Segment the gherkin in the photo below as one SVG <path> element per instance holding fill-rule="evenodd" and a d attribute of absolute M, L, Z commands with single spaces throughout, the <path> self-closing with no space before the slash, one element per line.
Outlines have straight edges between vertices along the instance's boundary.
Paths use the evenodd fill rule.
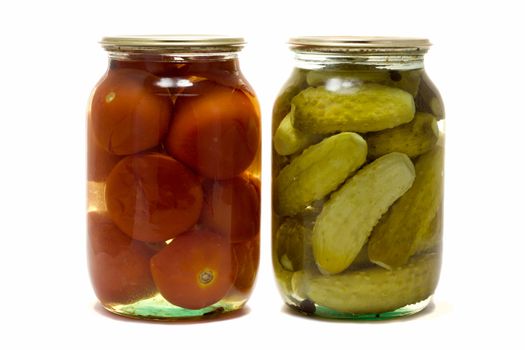
<path fill-rule="evenodd" d="M 437 284 L 439 277 L 439 269 L 440 259 L 439 254 L 429 253 L 412 259 L 404 266 L 389 270 L 378 267 L 367 268 L 355 271 L 346 271 L 338 275 L 326 276 L 308 271 L 295 272 L 292 277 L 292 289 L 295 294 L 311 300 L 315 303 L 338 311 L 359 314 L 379 313 L 397 309 L 403 306 L 421 301 L 431 296 Z"/>
<path fill-rule="evenodd" d="M 439 250 L 442 241 L 443 221 L 443 213 L 441 207 L 426 229 L 422 229 L 422 234 L 418 236 L 416 242 L 412 246 L 410 256 L 412 256 L 426 252 Z"/>
<path fill-rule="evenodd" d="M 336 191 L 325 204 L 321 213 L 317 218 L 313 231 L 312 244 L 315 260 L 320 270 L 326 274 L 338 274 L 350 266 L 364 245 L 373 228 L 389 207 L 411 187 L 415 177 L 414 167 L 411 161 L 406 155 L 399 153 L 390 153 L 365 166 Z"/>
<path fill-rule="evenodd" d="M 293 108 L 280 123 L 274 135 L 273 140 L 274 148 L 279 155 L 290 155 L 300 151 L 309 146 L 322 140 L 322 135 L 304 133 L 294 128 L 291 121 L 293 117 Z"/>
<path fill-rule="evenodd" d="M 368 157 L 374 159 L 386 154 L 393 152 L 399 152 L 404 153 L 412 158 L 431 150 L 438 140 L 439 135 L 439 131 L 436 118 L 432 114 L 418 112 L 412 121 L 394 128 L 389 129 L 382 131 L 366 134 L 365 139 L 367 141 L 369 152 Z"/>
<path fill-rule="evenodd" d="M 297 69 L 293 72 L 287 83 L 282 89 L 273 106 L 272 112 L 273 118 L 274 123 L 279 122 L 290 112 L 291 108 L 291 101 L 295 95 L 296 95 L 303 89 L 307 87 L 306 80 L 306 74 L 303 70 Z M 275 130 L 275 123 L 274 128 Z"/>
<path fill-rule="evenodd" d="M 292 160 L 290 164 L 282 169 L 276 179 L 276 202 L 278 214 L 288 216 L 294 215 L 302 211 L 310 204 L 316 200 L 321 199 L 334 190 L 353 172 L 359 168 L 366 160 L 367 148 L 366 143 L 362 137 L 354 133 L 345 132 L 327 138 L 319 143 L 309 147 L 303 153 Z"/>
<path fill-rule="evenodd" d="M 437 145 L 433 150 L 419 157 L 415 163 L 416 178 L 410 190 L 401 197 L 388 211 L 374 229 L 369 239 L 368 252 L 371 261 L 383 267 L 390 269 L 404 265 L 408 260 L 415 249 L 416 244 L 425 245 L 424 238 L 429 239 L 433 236 L 427 234 L 429 228 L 439 209 L 442 202 L 443 190 L 443 176 L 442 172 L 443 166 L 443 148 Z"/>
<path fill-rule="evenodd" d="M 292 123 L 295 128 L 306 133 L 318 133 L 322 134 L 342 131 L 363 132 L 378 131 L 394 127 L 411 121 L 415 113 L 415 107 L 412 95 L 403 90 L 373 83 L 357 84 L 339 91 L 330 91 L 323 87 L 311 87 L 302 91 L 292 99 L 292 103 L 295 107 Z"/>
<path fill-rule="evenodd" d="M 288 218 L 282 223 L 277 231 L 276 243 L 277 258 L 281 266 L 288 271 L 297 271 L 303 269 L 305 264 L 308 264 L 308 261 L 313 261 L 311 250 L 311 232 L 302 225 L 300 221 L 296 219 Z"/>

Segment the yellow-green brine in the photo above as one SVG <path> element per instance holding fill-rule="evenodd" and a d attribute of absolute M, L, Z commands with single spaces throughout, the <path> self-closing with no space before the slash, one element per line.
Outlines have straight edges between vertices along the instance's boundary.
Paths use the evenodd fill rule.
<path fill-rule="evenodd" d="M 274 103 L 272 127 L 272 256 L 276 280 L 285 303 L 303 314 L 332 318 L 355 319 L 385 319 L 413 314 L 422 310 L 430 303 L 439 279 L 441 262 L 443 219 L 444 133 L 444 108 L 440 94 L 425 72 L 424 57 L 431 44 L 427 39 L 387 37 L 298 37 L 290 39 L 289 44 L 295 56 L 295 68 Z"/>

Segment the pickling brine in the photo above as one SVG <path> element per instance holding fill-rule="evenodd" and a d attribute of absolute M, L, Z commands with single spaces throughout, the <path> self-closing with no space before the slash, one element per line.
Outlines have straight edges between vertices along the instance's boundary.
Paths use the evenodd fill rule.
<path fill-rule="evenodd" d="M 278 285 L 285 302 L 300 312 L 326 317 L 360 319 L 389 318 L 418 312 L 429 303 L 438 281 L 441 257 L 443 199 L 444 109 L 438 92 L 424 71 L 423 56 L 430 44 L 422 39 L 338 37 L 301 37 L 290 40 L 296 59 L 296 67 L 275 102 L 273 116 L 273 265 Z"/>

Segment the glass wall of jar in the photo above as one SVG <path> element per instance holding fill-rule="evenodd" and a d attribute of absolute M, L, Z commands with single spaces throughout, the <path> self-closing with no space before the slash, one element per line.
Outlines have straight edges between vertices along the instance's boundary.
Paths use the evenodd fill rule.
<path fill-rule="evenodd" d="M 442 233 L 444 130 L 444 108 L 438 92 L 424 71 L 423 57 L 431 44 L 425 39 L 370 37 L 297 37 L 289 42 L 295 54 L 295 68 L 275 102 L 273 113 L 273 225 L 272 244 L 274 269 L 279 288 L 285 303 L 303 313 L 333 318 L 368 319 L 390 318 L 418 312 L 428 305 L 436 287 L 440 271 Z"/>
<path fill-rule="evenodd" d="M 88 113 L 88 193 L 87 228 L 88 261 L 93 288 L 102 305 L 111 312 L 131 317 L 159 319 L 200 316 L 241 309 L 248 299 L 255 280 L 259 258 L 260 186 L 260 111 L 254 92 L 240 71 L 237 53 L 245 43 L 241 38 L 198 36 L 132 36 L 104 38 L 101 43 L 109 54 L 109 68 L 92 93 Z"/>

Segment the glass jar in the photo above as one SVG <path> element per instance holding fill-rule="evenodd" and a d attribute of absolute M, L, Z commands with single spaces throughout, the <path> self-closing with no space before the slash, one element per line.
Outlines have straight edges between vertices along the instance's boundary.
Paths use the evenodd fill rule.
<path fill-rule="evenodd" d="M 440 270 L 442 230 L 444 124 L 444 109 L 438 92 L 424 71 L 423 57 L 431 44 L 425 39 L 370 37 L 300 37 L 291 39 L 290 44 L 295 54 L 295 68 L 275 102 L 273 113 L 273 217 L 272 252 L 274 269 L 279 288 L 285 303 L 302 313 L 333 318 L 364 319 L 382 319 L 416 313 L 427 306 L 436 287 Z"/>
<path fill-rule="evenodd" d="M 240 71 L 237 54 L 245 42 L 240 38 L 199 36 L 132 36 L 103 38 L 101 44 L 109 54 L 109 68 L 92 93 L 88 113 L 88 214 L 88 261 L 93 288 L 102 305 L 109 311 L 129 317 L 159 319 L 202 316 L 241 309 L 248 299 L 255 280 L 259 258 L 260 190 L 260 110 L 255 94 Z"/>

